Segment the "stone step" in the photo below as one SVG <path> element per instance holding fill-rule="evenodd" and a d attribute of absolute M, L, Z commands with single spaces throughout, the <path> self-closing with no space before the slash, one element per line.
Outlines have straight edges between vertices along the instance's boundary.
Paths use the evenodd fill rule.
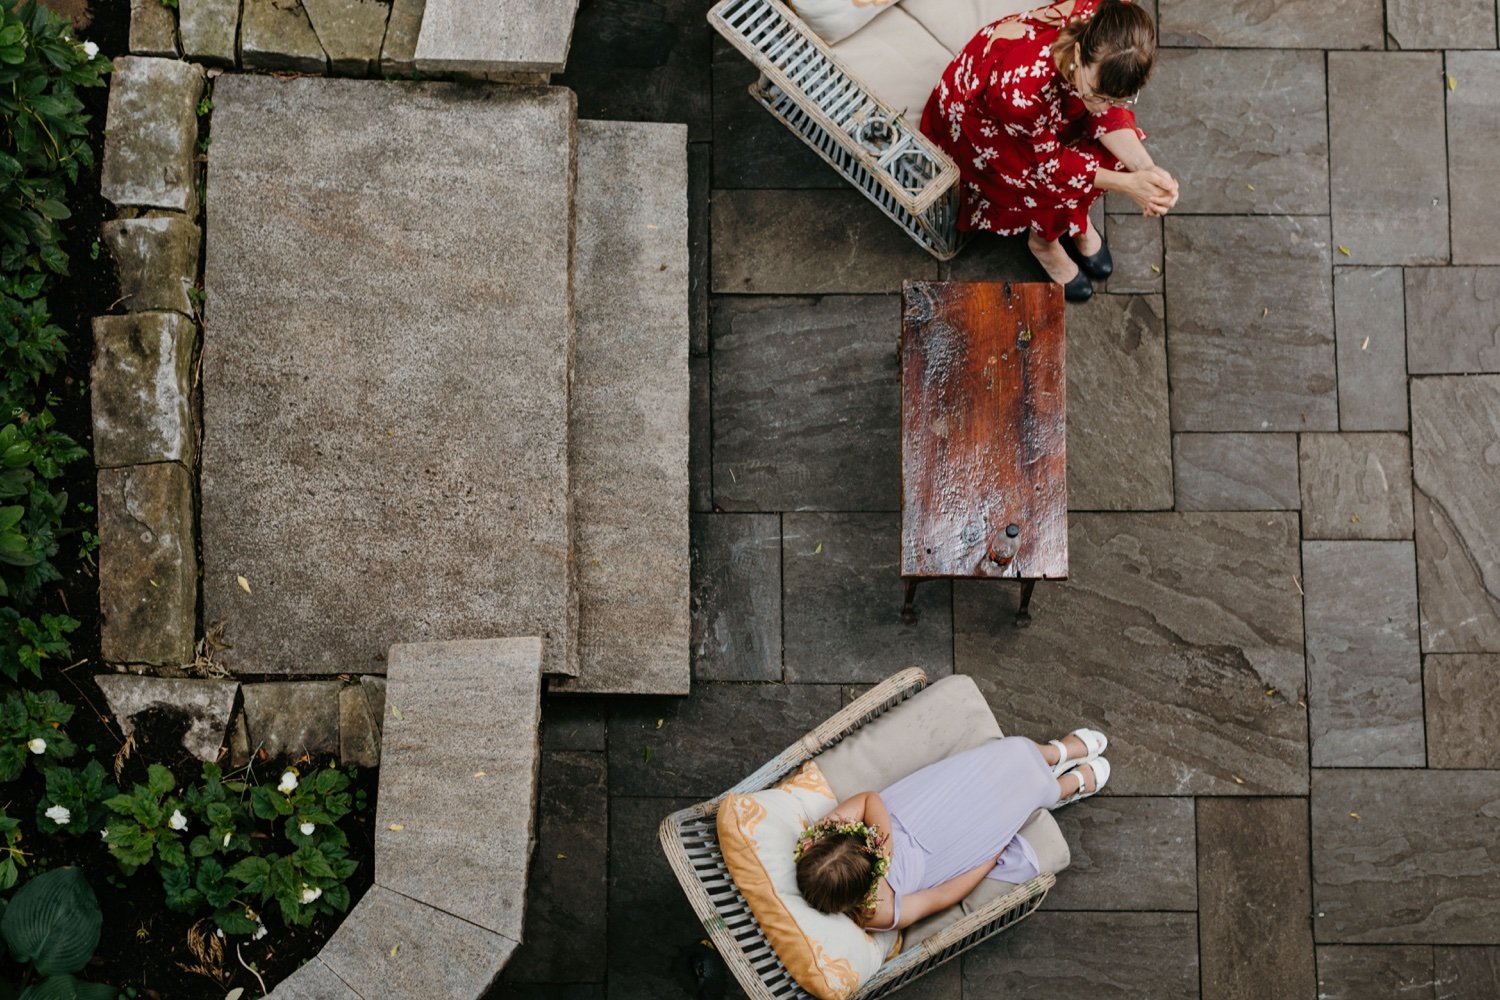
<path fill-rule="evenodd" d="M 579 671 L 576 678 L 557 678 L 552 687 L 569 692 L 687 694 L 690 680 L 688 447 L 689 347 L 686 129 L 682 125 L 584 121 L 579 123 L 574 266 L 575 363 L 570 406 L 570 447 L 573 490 L 575 562 L 579 594 Z"/>
<path fill-rule="evenodd" d="M 224 74 L 215 89 L 214 143 L 209 154 L 203 355 L 202 534 L 204 620 L 226 623 L 223 661 L 236 675 L 379 673 L 393 643 L 542 635 L 547 673 L 576 674 L 576 599 L 571 562 L 566 412 L 573 326 L 568 292 L 576 111 L 568 90 Z"/>
<path fill-rule="evenodd" d="M 426 0 L 415 52 L 415 64 L 418 71 L 462 74 L 561 73 L 566 62 L 578 0 Z"/>

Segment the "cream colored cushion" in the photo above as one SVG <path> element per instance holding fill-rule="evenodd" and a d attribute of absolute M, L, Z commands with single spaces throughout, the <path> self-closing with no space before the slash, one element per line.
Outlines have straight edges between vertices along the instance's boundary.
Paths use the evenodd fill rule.
<path fill-rule="evenodd" d="M 833 44 L 856 32 L 888 7 L 901 0 L 789 0 L 788 4 L 804 23 L 827 42 Z"/>
<path fill-rule="evenodd" d="M 952 59 L 952 54 L 900 6 L 886 9 L 857 32 L 831 47 L 835 57 L 871 92 L 899 112 L 905 110 L 907 123 L 915 128 L 930 95 Z"/>
<path fill-rule="evenodd" d="M 1040 5 L 1036 0 L 903 0 L 903 9 L 918 22 L 952 54 L 956 55 L 970 42 L 980 29 L 999 19 L 1029 10 Z"/>
<path fill-rule="evenodd" d="M 899 947 L 898 932 L 867 933 L 846 916 L 820 913 L 805 902 L 798 891 L 793 853 L 801 830 L 830 812 L 838 802 L 815 762 L 808 762 L 776 788 L 747 795 L 728 796 L 719 806 L 716 822 L 720 849 L 732 878 L 773 949 L 801 988 L 820 1000 L 845 1000 Z"/>

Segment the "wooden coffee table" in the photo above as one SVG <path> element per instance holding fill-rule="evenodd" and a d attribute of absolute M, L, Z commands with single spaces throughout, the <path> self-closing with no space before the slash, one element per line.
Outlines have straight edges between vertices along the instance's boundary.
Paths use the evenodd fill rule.
<path fill-rule="evenodd" d="M 1053 283 L 923 282 L 906 282 L 901 343 L 902 513 L 902 577 L 906 582 L 903 622 L 916 621 L 913 599 L 917 584 L 928 579 L 1014 579 L 1023 582 L 1016 627 L 1030 624 L 1029 603 L 1037 579 L 1066 579 L 1068 570 L 1066 490 L 1064 301 L 1061 287 Z"/>

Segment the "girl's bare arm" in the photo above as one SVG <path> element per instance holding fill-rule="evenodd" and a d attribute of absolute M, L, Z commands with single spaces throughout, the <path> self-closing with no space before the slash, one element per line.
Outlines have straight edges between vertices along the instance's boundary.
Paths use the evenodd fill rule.
<path fill-rule="evenodd" d="M 986 861 L 974 868 L 936 886 L 902 897 L 900 917 L 896 928 L 904 928 L 925 917 L 958 903 L 977 887 L 997 861 L 998 857 Z"/>

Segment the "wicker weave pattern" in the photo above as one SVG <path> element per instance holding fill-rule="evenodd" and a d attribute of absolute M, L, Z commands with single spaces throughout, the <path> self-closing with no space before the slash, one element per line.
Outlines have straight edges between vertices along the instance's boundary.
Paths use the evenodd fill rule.
<path fill-rule="evenodd" d="M 764 937 L 747 904 L 733 884 L 718 847 L 715 819 L 719 805 L 727 795 L 746 794 L 772 787 L 807 760 L 835 744 L 925 687 L 928 679 L 921 670 L 913 667 L 886 680 L 813 730 L 724 794 L 669 815 L 660 826 L 660 841 L 672 869 L 721 956 L 751 1000 L 791 1000 L 810 996 L 793 980 Z M 894 991 L 983 940 L 1019 922 L 1036 909 L 1056 880 L 1052 873 L 1043 873 L 892 959 L 861 987 L 852 1000 L 873 1000 Z"/>

